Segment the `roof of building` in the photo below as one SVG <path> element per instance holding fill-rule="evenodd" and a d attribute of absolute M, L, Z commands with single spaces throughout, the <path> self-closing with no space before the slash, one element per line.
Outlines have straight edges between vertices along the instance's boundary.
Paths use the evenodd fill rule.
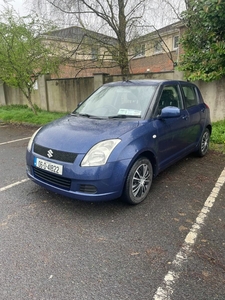
<path fill-rule="evenodd" d="M 160 36 L 163 36 L 173 32 L 179 31 L 179 27 L 180 28 L 184 26 L 184 23 L 181 21 L 179 21 L 172 24 L 171 24 L 159 29 L 154 28 L 154 30 L 142 36 L 140 36 L 133 40 L 134 41 L 142 40 L 147 40 L 157 38 Z"/>
<path fill-rule="evenodd" d="M 118 41 L 114 38 L 107 35 L 102 34 L 94 31 L 88 30 L 84 28 L 76 26 L 71 26 L 73 27 L 70 27 L 53 31 L 49 32 L 46 36 L 56 38 L 62 40 L 62 39 L 66 40 L 70 40 L 74 41 L 78 43 L 82 41 L 84 38 L 85 37 L 89 39 L 93 39 L 97 41 L 104 41 L 107 43 L 111 43 L 113 44 L 117 42 Z"/>

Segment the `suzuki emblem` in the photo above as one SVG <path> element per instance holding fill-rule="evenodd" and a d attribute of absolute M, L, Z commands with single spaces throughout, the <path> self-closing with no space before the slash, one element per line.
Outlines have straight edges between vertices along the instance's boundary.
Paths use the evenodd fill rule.
<path fill-rule="evenodd" d="M 47 155 L 50 159 L 53 155 L 53 152 L 50 148 L 50 150 L 48 150 Z"/>

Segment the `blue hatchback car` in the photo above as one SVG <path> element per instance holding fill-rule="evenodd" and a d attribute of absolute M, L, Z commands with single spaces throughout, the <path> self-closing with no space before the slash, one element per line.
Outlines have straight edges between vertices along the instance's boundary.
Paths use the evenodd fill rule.
<path fill-rule="evenodd" d="M 160 172 L 192 152 L 196 152 L 201 157 L 208 152 L 211 129 L 210 114 L 208 106 L 204 102 L 199 89 L 193 84 L 182 81 L 150 80 L 133 80 L 135 81 L 116 82 L 103 85 L 77 107 L 71 114 L 42 127 L 33 135 L 29 142 L 26 155 L 27 167 L 27 175 L 36 183 L 54 192 L 80 200 L 93 201 L 116 199 L 120 197 L 131 204 L 138 204 L 146 198 L 150 190 L 153 178 Z"/>

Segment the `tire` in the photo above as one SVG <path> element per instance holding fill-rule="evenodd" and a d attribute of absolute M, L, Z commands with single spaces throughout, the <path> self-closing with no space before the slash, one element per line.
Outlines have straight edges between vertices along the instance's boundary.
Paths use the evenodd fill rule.
<path fill-rule="evenodd" d="M 210 133 L 208 128 L 205 128 L 205 129 L 201 137 L 199 144 L 198 149 L 196 153 L 199 157 L 202 157 L 206 155 L 208 151 L 209 147 Z"/>
<path fill-rule="evenodd" d="M 146 158 L 145 157 L 141 157 L 134 163 L 129 172 L 126 181 L 123 194 L 123 198 L 127 203 L 135 205 L 141 203 L 147 196 L 150 190 L 152 182 L 153 174 L 153 170 L 151 162 Z"/>

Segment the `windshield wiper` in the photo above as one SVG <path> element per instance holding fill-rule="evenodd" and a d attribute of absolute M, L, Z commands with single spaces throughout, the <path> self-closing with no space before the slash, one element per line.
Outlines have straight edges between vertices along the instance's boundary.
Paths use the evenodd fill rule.
<path fill-rule="evenodd" d="M 131 115 L 119 114 L 121 115 L 108 116 L 109 119 L 113 119 L 126 118 L 141 118 L 141 116 Z"/>
<path fill-rule="evenodd" d="M 80 116 L 89 118 L 92 117 L 90 114 L 84 113 L 85 114 L 79 113 L 78 115 Z"/>
<path fill-rule="evenodd" d="M 77 116 L 85 117 L 93 119 L 101 119 L 103 118 L 93 115 L 92 115 L 85 113 L 84 114 L 80 113 L 76 113 Z"/>

